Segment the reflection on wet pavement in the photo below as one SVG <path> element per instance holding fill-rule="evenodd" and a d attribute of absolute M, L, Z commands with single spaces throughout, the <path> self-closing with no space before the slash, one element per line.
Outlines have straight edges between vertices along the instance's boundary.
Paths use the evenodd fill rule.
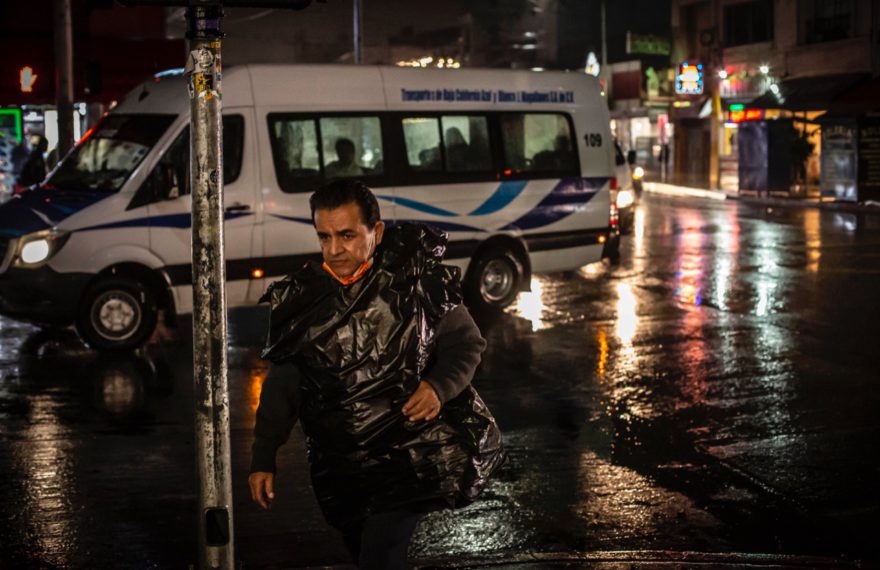
<path fill-rule="evenodd" d="M 878 446 L 876 339 L 880 337 L 880 217 L 649 197 L 636 208 L 633 236 L 625 237 L 620 264 L 594 264 L 566 274 L 533 276 L 531 286 L 504 315 L 476 315 L 489 344 L 474 382 L 504 430 L 510 460 L 479 502 L 465 509 L 431 514 L 419 527 L 410 554 L 421 559 L 530 551 L 667 549 L 812 554 L 876 558 Z M 195 558 L 195 497 L 189 321 L 143 351 L 126 355 L 99 355 L 85 349 L 70 331 L 41 332 L 34 327 L 0 318 L 0 467 L 3 471 L 0 566 L 25 569 L 50 567 L 117 568 L 184 567 Z M 267 315 L 261 311 L 237 311 L 230 316 L 230 386 L 237 557 L 251 568 L 343 563 L 348 560 L 338 536 L 325 525 L 309 487 L 303 437 L 298 429 L 279 455 L 276 505 L 267 514 L 251 506 L 246 483 L 253 418 L 267 374 L 284 374 L 258 358 Z"/>

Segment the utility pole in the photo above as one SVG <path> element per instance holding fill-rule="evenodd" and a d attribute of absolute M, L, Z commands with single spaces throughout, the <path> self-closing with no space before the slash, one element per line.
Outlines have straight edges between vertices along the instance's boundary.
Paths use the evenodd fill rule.
<path fill-rule="evenodd" d="M 58 122 L 58 155 L 59 159 L 65 156 L 74 144 L 73 125 L 73 50 L 71 4 L 70 0 L 53 0 L 54 30 L 55 83 L 56 91 L 56 102 Z"/>
<path fill-rule="evenodd" d="M 362 0 L 353 0 L 353 42 L 354 64 L 362 64 L 363 37 L 362 14 L 363 5 L 362 4 Z"/>
<path fill-rule="evenodd" d="M 225 291 L 224 226 L 221 101 L 221 31 L 222 5 L 213 0 L 193 0 L 186 11 L 189 56 L 185 68 L 190 99 L 190 172 L 192 205 L 193 361 L 197 466 L 199 478 L 199 548 L 201 569 L 234 569 L 232 501 L 227 364 L 227 313 Z"/>

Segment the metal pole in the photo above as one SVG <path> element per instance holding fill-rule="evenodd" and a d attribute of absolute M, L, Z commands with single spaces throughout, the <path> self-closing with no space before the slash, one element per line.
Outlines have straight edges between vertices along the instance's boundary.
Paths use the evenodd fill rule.
<path fill-rule="evenodd" d="M 601 69 L 604 74 L 608 63 L 607 56 L 607 45 L 606 22 L 606 0 L 601 0 L 601 12 L 600 16 L 601 20 L 601 41 L 602 45 L 601 49 L 602 53 L 601 58 Z"/>
<path fill-rule="evenodd" d="M 723 52 L 717 44 L 717 39 L 708 48 L 709 60 L 704 68 L 704 85 L 708 86 L 711 103 L 710 125 L 709 174 L 708 185 L 710 190 L 720 190 L 720 147 L 722 136 L 722 126 L 719 70 L 723 63 Z M 711 5 L 713 23 L 716 30 L 719 20 L 719 5 L 714 1 Z"/>
<path fill-rule="evenodd" d="M 74 142 L 73 129 L 73 51 L 71 5 L 70 0 L 54 0 L 53 6 L 54 18 L 54 45 L 56 100 L 58 123 L 58 155 L 59 159 L 65 156 L 72 147 Z"/>
<path fill-rule="evenodd" d="M 362 59 L 363 30 L 362 27 L 362 0 L 353 0 L 353 39 L 354 61 L 355 64 L 362 64 Z"/>
<path fill-rule="evenodd" d="M 601 0 L 600 8 L 601 8 L 600 16 L 601 24 L 601 53 L 600 72 L 599 76 L 602 81 L 604 90 L 607 95 L 606 100 L 610 105 L 613 95 L 612 75 L 608 68 L 607 43 L 606 0 Z"/>
<path fill-rule="evenodd" d="M 232 497 L 230 457 L 229 408 L 227 377 L 227 336 L 223 226 L 222 133 L 220 86 L 221 76 L 221 36 L 220 23 L 223 11 L 218 1 L 192 0 L 187 12 L 189 51 L 186 67 L 191 101 L 191 120 L 190 167 L 192 187 L 193 358 L 197 462 L 200 492 L 198 524 L 200 569 L 234 569 Z"/>

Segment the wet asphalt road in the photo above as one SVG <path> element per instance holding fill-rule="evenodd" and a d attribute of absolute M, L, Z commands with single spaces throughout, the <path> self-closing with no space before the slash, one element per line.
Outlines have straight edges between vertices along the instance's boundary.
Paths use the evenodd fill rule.
<path fill-rule="evenodd" d="M 635 233 L 624 240 L 620 265 L 597 264 L 568 274 L 535 277 L 529 292 L 505 315 L 477 319 L 490 345 L 474 382 L 505 432 L 510 461 L 477 504 L 461 511 L 432 514 L 419 528 L 409 554 L 421 560 L 529 552 L 659 549 L 820 555 L 877 561 L 880 529 L 880 415 L 880 300 L 880 217 L 806 209 L 771 209 L 738 203 L 647 196 L 637 210 Z M 195 559 L 195 483 L 189 322 L 177 333 L 166 331 L 141 354 L 107 356 L 85 350 L 70 331 L 46 333 L 28 325 L 0 320 L 0 568 L 184 568 Z M 231 317 L 230 388 L 231 392 L 236 555 L 249 568 L 277 568 L 348 562 L 341 540 L 323 522 L 309 488 L 301 432 L 297 431 L 280 453 L 276 504 L 270 513 L 251 506 L 246 485 L 251 426 L 267 365 L 257 357 L 266 315 L 260 311 L 236 311 Z"/>

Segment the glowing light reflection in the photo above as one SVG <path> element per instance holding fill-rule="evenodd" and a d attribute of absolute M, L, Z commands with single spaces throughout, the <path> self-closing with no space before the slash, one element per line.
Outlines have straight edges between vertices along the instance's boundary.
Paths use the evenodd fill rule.
<path fill-rule="evenodd" d="M 531 291 L 520 293 L 516 303 L 513 308 L 513 313 L 531 322 L 533 333 L 547 328 L 544 318 L 547 308 L 542 299 L 543 286 L 540 280 L 536 277 L 532 277 L 531 284 Z"/>
<path fill-rule="evenodd" d="M 737 270 L 740 247 L 740 228 L 735 210 L 728 210 L 726 222 L 720 224 L 720 231 L 716 234 L 716 239 L 720 246 L 713 257 L 715 261 L 712 281 L 713 287 L 712 300 L 716 307 L 727 308 L 727 300 L 730 288 L 734 282 Z M 722 314 L 721 318 L 726 318 L 726 315 Z"/>
<path fill-rule="evenodd" d="M 616 332 L 622 344 L 631 348 L 633 339 L 635 335 L 637 322 L 638 318 L 636 313 L 637 301 L 630 284 L 621 282 L 617 286 L 617 296 L 618 294 Z"/>
<path fill-rule="evenodd" d="M 696 213 L 692 213 L 684 218 L 683 225 L 688 229 L 678 236 L 678 269 L 676 275 L 676 287 L 675 294 L 679 301 L 692 305 L 702 305 L 701 291 L 704 271 L 702 250 L 704 235 L 699 228 L 703 225 L 703 219 Z"/>
<path fill-rule="evenodd" d="M 821 238 L 821 222 L 820 211 L 817 209 L 807 209 L 804 213 L 804 228 L 807 259 L 806 271 L 814 273 L 818 272 L 820 267 L 822 239 Z"/>
<path fill-rule="evenodd" d="M 766 316 L 770 311 L 770 307 L 772 306 L 773 298 L 772 292 L 776 288 L 776 284 L 769 281 L 763 280 L 758 283 L 758 299 L 756 309 L 756 316 Z"/>
<path fill-rule="evenodd" d="M 598 275 L 604 272 L 605 266 L 601 263 L 593 263 L 588 265 L 587 265 L 580 268 L 579 271 L 582 275 L 587 276 L 593 276 Z"/>
<path fill-rule="evenodd" d="M 609 350 L 609 346 L 606 332 L 600 328 L 597 335 L 597 338 L 599 353 L 597 361 L 597 369 L 596 371 L 600 382 L 604 381 L 607 368 Z"/>
<path fill-rule="evenodd" d="M 251 413 L 254 417 L 258 407 L 262 386 L 268 374 L 268 367 L 263 364 L 254 363 L 252 363 L 248 387 L 248 406 Z"/>
<path fill-rule="evenodd" d="M 645 213 L 643 209 L 637 207 L 634 212 L 633 228 L 634 248 L 634 256 L 638 258 L 642 256 L 644 252 L 645 234 Z"/>
<path fill-rule="evenodd" d="M 79 535 L 75 522 L 74 509 L 71 503 L 74 493 L 70 490 L 79 488 L 73 465 L 71 430 L 64 425 L 58 414 L 63 405 L 50 395 L 39 395 L 30 400 L 29 426 L 24 432 L 23 440 L 28 442 L 21 459 L 21 465 L 28 473 L 25 490 L 27 506 L 20 523 L 27 527 L 27 533 L 35 538 L 34 552 L 49 553 L 57 550 L 59 535 L 70 541 L 76 541 Z"/>

